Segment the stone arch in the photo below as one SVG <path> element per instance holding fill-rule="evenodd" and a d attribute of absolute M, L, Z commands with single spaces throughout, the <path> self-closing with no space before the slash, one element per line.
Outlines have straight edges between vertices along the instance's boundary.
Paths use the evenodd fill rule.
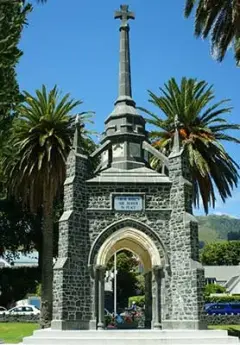
<path fill-rule="evenodd" d="M 114 253 L 114 252 L 124 248 L 129 250 L 133 252 L 138 255 L 143 264 L 145 272 L 151 270 L 153 266 L 161 266 L 162 264 L 160 256 L 158 250 L 153 242 L 147 235 L 142 232 L 138 230 L 127 227 L 116 231 L 104 242 L 99 251 L 96 258 L 96 266 L 106 266 L 108 261 Z"/>
<path fill-rule="evenodd" d="M 153 266 L 159 266 L 163 267 L 168 266 L 169 262 L 166 250 L 158 234 L 145 224 L 139 221 L 129 218 L 116 222 L 105 228 L 97 237 L 94 241 L 90 250 L 88 263 L 90 267 L 105 265 L 108 260 L 115 251 L 119 251 L 121 249 L 126 249 L 131 251 L 138 255 L 144 266 L 146 271 L 151 270 Z"/>

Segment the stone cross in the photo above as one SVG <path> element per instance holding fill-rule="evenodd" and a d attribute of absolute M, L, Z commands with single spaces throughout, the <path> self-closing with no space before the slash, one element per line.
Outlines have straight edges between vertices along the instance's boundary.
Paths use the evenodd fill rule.
<path fill-rule="evenodd" d="M 121 27 L 127 27 L 128 25 L 128 19 L 135 19 L 135 16 L 133 12 L 129 12 L 128 9 L 129 6 L 127 5 L 121 5 L 120 7 L 120 11 L 116 11 L 115 14 L 115 19 L 121 19 Z"/>
<path fill-rule="evenodd" d="M 119 90 L 118 101 L 129 101 L 134 104 L 136 103 L 132 100 L 131 79 L 130 55 L 129 38 L 129 30 L 128 19 L 135 19 L 135 16 L 133 12 L 128 11 L 128 5 L 121 5 L 120 10 L 115 12 L 114 19 L 121 19 L 120 32 L 120 50 L 119 73 Z"/>

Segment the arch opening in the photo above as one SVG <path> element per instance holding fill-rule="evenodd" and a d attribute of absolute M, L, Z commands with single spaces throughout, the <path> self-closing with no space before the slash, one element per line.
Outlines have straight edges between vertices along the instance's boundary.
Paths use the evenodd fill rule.
<path fill-rule="evenodd" d="M 124 249 L 128 250 L 138 256 L 143 265 L 144 269 L 144 273 L 151 271 L 154 266 L 163 267 L 164 263 L 160 256 L 159 251 L 154 243 L 150 237 L 141 231 L 134 228 L 126 227 L 116 231 L 107 238 L 101 246 L 95 258 L 95 266 L 101 266 L 106 267 L 107 263 L 114 253 Z"/>
<path fill-rule="evenodd" d="M 139 260 L 142 266 L 140 274 L 144 274 L 143 285 L 145 292 L 145 317 L 144 328 L 160 328 L 161 310 L 161 302 L 162 286 L 161 282 L 163 275 L 162 273 L 168 265 L 168 256 L 165 248 L 157 234 L 146 225 L 140 222 L 131 220 L 125 220 L 113 224 L 102 231 L 95 240 L 90 250 L 88 263 L 91 268 L 92 276 L 94 281 L 95 301 L 95 314 L 97 322 L 97 329 L 104 329 L 104 316 L 105 294 L 105 280 L 112 271 L 106 271 L 108 263 L 115 253 L 125 250 L 133 253 Z M 113 295 L 117 297 L 117 278 L 114 287 Z M 114 313 L 117 313 L 117 300 L 114 296 Z M 117 258 L 114 265 L 117 266 Z M 116 277 L 114 272 L 114 280 Z M 116 272 L 116 267 L 113 271 Z"/>

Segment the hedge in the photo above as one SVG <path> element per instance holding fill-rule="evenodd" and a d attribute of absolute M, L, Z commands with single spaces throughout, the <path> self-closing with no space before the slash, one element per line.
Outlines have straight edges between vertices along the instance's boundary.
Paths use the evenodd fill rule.
<path fill-rule="evenodd" d="M 208 303 L 213 303 L 220 302 L 218 303 L 223 302 L 221 303 L 228 302 L 239 302 L 240 304 L 240 295 L 232 295 L 226 296 L 227 295 L 223 296 L 206 296 L 205 298 L 205 302 Z"/>
<path fill-rule="evenodd" d="M 231 302 L 239 302 L 240 304 L 240 295 L 230 295 L 226 296 L 205 296 L 205 303 L 215 303 L 220 302 L 218 303 Z M 129 297 L 128 301 L 128 305 L 131 306 L 133 301 L 135 301 L 138 306 L 140 306 L 144 305 L 145 301 L 145 296 L 143 295 L 139 296 L 133 296 Z"/>

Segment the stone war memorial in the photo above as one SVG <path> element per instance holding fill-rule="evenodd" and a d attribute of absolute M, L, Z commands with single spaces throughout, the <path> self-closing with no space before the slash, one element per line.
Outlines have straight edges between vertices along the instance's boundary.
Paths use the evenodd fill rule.
<path fill-rule="evenodd" d="M 130 56 L 129 20 L 135 18 L 134 13 L 129 11 L 127 5 L 121 5 L 120 10 L 115 13 L 115 18 L 120 19 L 120 50 L 118 95 L 112 111 L 105 121 L 105 127 L 100 146 L 90 157 L 85 156 L 78 145 L 80 133 L 79 124 L 77 120 L 73 147 L 67 160 L 67 176 L 64 187 L 64 211 L 60 219 L 59 256 L 54 268 L 53 311 L 53 318 L 50 329 L 35 331 L 33 336 L 24 338 L 23 344 L 63 344 L 110 345 L 128 343 L 133 345 L 138 344 L 238 344 L 238 338 L 227 336 L 227 331 L 208 330 L 204 320 L 204 302 L 203 298 L 204 270 L 199 262 L 198 245 L 198 224 L 192 213 L 192 184 L 186 157 L 178 136 L 178 121 L 176 115 L 174 142 L 171 154 L 167 157 L 152 147 L 148 139 L 144 118 L 138 112 L 132 94 Z M 145 329 L 127 330 L 105 330 L 104 319 L 104 290 L 106 265 L 114 253 L 123 249 L 127 249 L 139 257 L 144 268 L 145 286 Z M 152 155 L 158 158 L 162 165 L 161 174 L 150 168 L 149 159 Z M 90 177 L 89 160 L 95 157 L 100 157 L 100 163 L 93 177 Z"/>

